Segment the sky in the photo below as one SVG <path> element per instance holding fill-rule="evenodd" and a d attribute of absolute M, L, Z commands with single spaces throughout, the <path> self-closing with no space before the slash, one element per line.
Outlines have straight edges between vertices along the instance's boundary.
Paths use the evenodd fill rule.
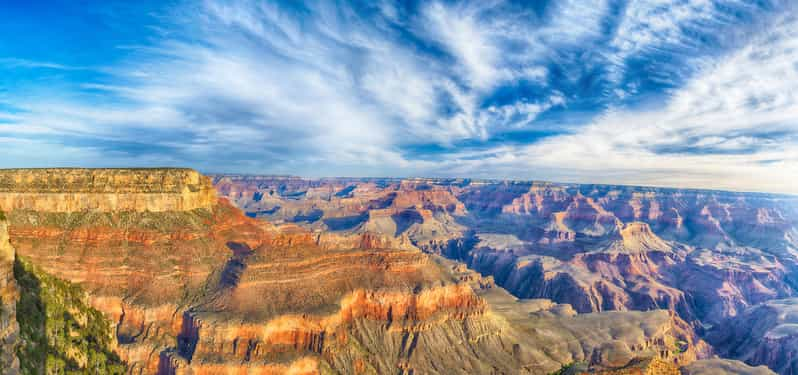
<path fill-rule="evenodd" d="M 285 174 L 312 177 L 328 176 L 461 177 L 663 186 L 798 193 L 798 6 L 792 1 L 710 0 L 393 1 L 106 1 L 0 1 L 0 168 L 67 166 L 106 167 L 187 166 L 209 173 Z"/>

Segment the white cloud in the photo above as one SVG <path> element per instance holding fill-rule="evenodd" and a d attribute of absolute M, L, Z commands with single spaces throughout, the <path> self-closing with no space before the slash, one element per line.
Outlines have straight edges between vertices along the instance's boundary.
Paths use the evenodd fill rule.
<path fill-rule="evenodd" d="M 689 36 L 685 34 L 684 28 L 695 28 L 700 27 L 701 22 L 715 22 L 718 13 L 713 2 L 709 0 L 689 0 L 676 2 L 667 0 L 643 0 L 629 2 L 625 8 L 623 16 L 612 41 L 611 46 L 617 49 L 621 59 L 627 56 L 649 48 L 668 46 L 682 45 L 689 41 Z"/>
<path fill-rule="evenodd" d="M 4 66 L 12 68 L 34 69 L 38 68 L 58 70 L 84 70 L 89 69 L 84 67 L 78 67 L 61 64 L 17 58 L 0 58 L 0 66 Z"/>
<path fill-rule="evenodd" d="M 646 52 L 693 45 L 692 31 L 726 22 L 712 0 L 652 0 L 628 2 L 616 19 L 610 2 L 554 1 L 541 13 L 518 9 L 504 1 L 423 4 L 419 14 L 403 14 L 394 2 L 381 1 L 374 10 L 386 18 L 373 22 L 359 18 L 356 10 L 340 4 L 311 3 L 300 14 L 268 2 L 206 0 L 202 5 L 174 13 L 182 18 L 178 32 L 164 32 L 154 45 L 132 48 L 130 60 L 103 70 L 114 79 L 83 83 L 73 92 L 52 91 L 39 97 L 3 94 L 3 100 L 20 111 L 0 113 L 0 147 L 15 149 L 1 163 L 63 164 L 96 162 L 141 165 L 185 162 L 204 169 L 318 175 L 352 174 L 477 176 L 702 187 L 798 192 L 798 97 L 794 88 L 798 78 L 798 25 L 789 17 L 735 51 L 691 59 L 696 75 L 670 94 L 656 109 L 612 108 L 583 124 L 567 125 L 572 134 L 556 136 L 525 146 L 489 143 L 494 135 L 521 130 L 541 130 L 536 122 L 550 109 L 576 110 L 595 93 L 582 87 L 596 80 L 621 81 L 627 59 Z M 523 82 L 533 88 L 518 97 L 494 101 L 496 90 Z M 404 149 L 431 144 L 454 150 L 434 160 Z M 58 64 L 2 59 L 1 64 L 30 68 L 69 69 Z M 633 85 L 606 88 L 616 98 L 634 98 L 640 88 Z M 456 150 L 462 140 L 480 145 L 474 149 Z M 396 33 L 395 28 L 405 28 L 418 43 Z M 559 90 L 559 85 L 574 87 L 570 93 Z M 39 149 L 54 150 L 27 158 Z"/>
<path fill-rule="evenodd" d="M 476 5 L 472 4 L 461 5 L 450 8 L 436 2 L 429 5 L 425 11 L 431 34 L 446 46 L 460 61 L 464 70 L 460 75 L 466 78 L 475 89 L 486 89 L 498 83 L 499 71 L 496 66 L 501 56 L 501 52 L 490 39 L 490 27 L 479 22 L 480 11 L 484 10 L 485 4 Z"/>
<path fill-rule="evenodd" d="M 543 168 L 552 176 L 582 182 L 647 184 L 798 193 L 798 100 L 794 86 L 798 79 L 798 23 L 789 17 L 771 31 L 753 40 L 743 48 L 710 64 L 684 87 L 676 92 L 663 109 L 641 112 L 627 110 L 609 112 L 575 134 L 554 137 L 537 144 L 509 149 L 502 147 L 492 151 L 492 156 L 476 162 L 460 161 L 466 165 L 461 171 L 488 171 L 503 167 L 510 173 L 517 170 Z"/>

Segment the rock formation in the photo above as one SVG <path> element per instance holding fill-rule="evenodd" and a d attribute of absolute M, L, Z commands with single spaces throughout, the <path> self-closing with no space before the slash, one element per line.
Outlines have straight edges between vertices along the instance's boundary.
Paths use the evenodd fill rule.
<path fill-rule="evenodd" d="M 19 170 L 7 169 L 0 171 L 0 210 L 8 211 L 17 210 L 26 210 L 48 212 L 75 212 L 150 211 L 154 212 L 171 211 L 185 211 L 202 208 L 209 208 L 215 202 L 215 193 L 207 182 L 207 178 L 192 170 L 184 169 L 32 169 Z"/>
<path fill-rule="evenodd" d="M 547 299 L 572 306 L 579 313 L 664 309 L 673 311 L 700 332 L 767 301 L 795 296 L 798 288 L 798 198 L 782 195 L 599 185 L 578 185 L 514 181 L 355 179 L 309 179 L 261 176 L 217 176 L 213 179 L 220 194 L 251 215 L 275 223 L 291 223 L 315 231 L 345 235 L 368 232 L 390 237 L 431 253 L 462 261 L 517 297 Z M 784 368 L 772 359 L 767 365 Z"/>
<path fill-rule="evenodd" d="M 470 229 L 456 221 L 468 216 L 471 209 L 457 198 L 466 182 L 454 180 L 441 187 L 431 180 L 375 181 L 352 187 L 347 183 L 308 183 L 294 179 L 258 181 L 256 190 L 218 180 L 220 189 L 249 202 L 253 216 L 269 217 L 284 210 L 271 222 L 250 218 L 225 199 L 213 200 L 210 181 L 190 170 L 63 170 L 7 170 L 0 173 L 10 241 L 23 261 L 21 270 L 52 286 L 53 296 L 68 296 L 78 327 L 101 327 L 91 319 L 96 310 L 112 328 L 112 346 L 102 340 L 86 341 L 100 352 L 110 347 L 132 374 L 212 374 L 237 372 L 306 374 L 327 373 L 414 373 L 436 374 L 478 373 L 549 373 L 568 363 L 611 360 L 616 365 L 629 358 L 627 365 L 654 358 L 676 367 L 710 355 L 710 349 L 684 320 L 667 310 L 578 314 L 571 306 L 546 299 L 518 300 L 487 278 L 449 260 L 421 251 L 420 247 L 432 249 L 466 237 Z M 261 204 L 269 199 L 281 204 L 279 211 Z M 642 245 L 659 242 L 648 236 Z M 77 362 L 81 356 L 66 355 Z M 82 328 L 73 330 L 81 338 Z"/>

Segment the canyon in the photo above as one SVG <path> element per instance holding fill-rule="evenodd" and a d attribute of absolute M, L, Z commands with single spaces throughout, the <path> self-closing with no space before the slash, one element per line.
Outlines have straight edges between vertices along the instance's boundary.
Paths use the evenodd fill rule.
<path fill-rule="evenodd" d="M 798 344 L 791 331 L 798 210 L 794 196 L 610 186 L 453 179 L 309 179 L 273 176 L 204 175 L 189 169 L 163 169 L 92 169 L 0 170 L 0 346 L 4 374 L 54 372 L 153 374 L 494 374 L 773 373 L 791 374 Z"/>
<path fill-rule="evenodd" d="M 795 269 L 798 264 L 798 197 L 772 194 L 622 186 L 563 184 L 543 182 L 452 179 L 367 179 L 345 178 L 309 179 L 275 176 L 216 175 L 213 180 L 218 192 L 253 217 L 276 223 L 289 223 L 320 232 L 347 233 L 378 233 L 408 242 L 427 253 L 459 261 L 520 299 L 544 299 L 571 306 L 579 314 L 619 311 L 670 310 L 716 347 L 718 354 L 756 366 L 764 364 L 783 374 L 795 373 L 791 366 L 795 344 L 784 338 L 776 344 L 767 342 L 773 337 L 763 325 L 753 327 L 757 334 L 735 330 L 738 342 L 718 334 L 739 326 L 738 319 L 766 319 L 768 302 L 788 299 L 796 295 Z M 742 364 L 709 360 L 693 367 L 693 372 L 707 371 L 710 366 L 731 371 L 755 371 Z M 758 356 L 732 347 L 760 348 Z"/>

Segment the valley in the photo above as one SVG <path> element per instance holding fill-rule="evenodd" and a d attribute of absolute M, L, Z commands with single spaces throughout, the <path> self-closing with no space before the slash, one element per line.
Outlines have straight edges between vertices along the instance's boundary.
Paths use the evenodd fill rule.
<path fill-rule="evenodd" d="M 503 287 L 516 298 L 543 299 L 570 306 L 580 314 L 610 311 L 648 311 L 663 309 L 674 312 L 698 334 L 717 346 L 720 354 L 752 364 L 773 366 L 781 373 L 791 373 L 787 366 L 795 357 L 788 352 L 776 360 L 723 348 L 734 346 L 719 336 L 742 315 L 761 314 L 757 306 L 770 303 L 787 305 L 796 292 L 798 198 L 792 196 L 711 191 L 619 186 L 562 184 L 541 182 L 426 179 L 332 179 L 309 180 L 288 177 L 223 175 L 213 177 L 217 190 L 250 215 L 272 222 L 296 224 L 316 231 L 340 233 L 380 233 L 410 243 L 427 253 L 457 260 Z M 767 332 L 740 332 L 737 345 L 752 346 L 767 345 Z"/>

